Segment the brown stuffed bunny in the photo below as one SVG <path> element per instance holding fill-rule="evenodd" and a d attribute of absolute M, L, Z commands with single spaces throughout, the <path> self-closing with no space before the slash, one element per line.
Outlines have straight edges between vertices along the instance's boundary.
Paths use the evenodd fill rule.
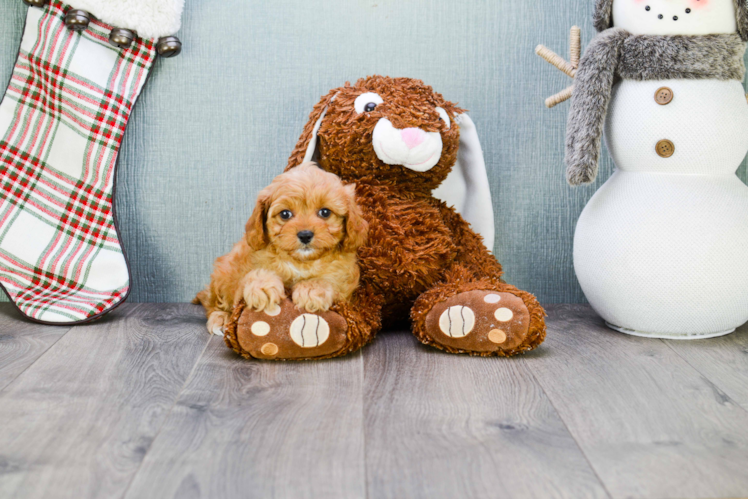
<path fill-rule="evenodd" d="M 271 359 L 310 359 L 340 356 L 358 349 L 372 340 L 384 321 L 390 323 L 410 317 L 414 334 L 424 343 L 449 352 L 485 356 L 512 356 L 535 348 L 545 339 L 545 313 L 535 297 L 501 281 L 502 267 L 484 245 L 483 240 L 455 210 L 433 195 L 457 165 L 460 146 L 460 119 L 468 115 L 419 80 L 373 76 L 331 91 L 316 105 L 286 168 L 291 169 L 308 160 L 315 160 L 324 169 L 357 186 L 357 201 L 369 226 L 369 242 L 358 251 L 361 284 L 350 303 L 336 304 L 327 312 L 316 316 L 299 311 L 288 301 L 282 304 L 283 313 L 274 317 L 239 306 L 226 330 L 226 343 L 244 356 Z M 270 333 L 259 337 L 251 332 L 257 322 L 270 326 Z M 315 338 L 307 348 L 293 339 Z"/>

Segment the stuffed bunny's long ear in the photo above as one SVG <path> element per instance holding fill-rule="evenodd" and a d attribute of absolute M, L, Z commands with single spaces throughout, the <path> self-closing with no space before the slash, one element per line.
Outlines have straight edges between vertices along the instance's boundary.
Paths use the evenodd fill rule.
<path fill-rule="evenodd" d="M 318 146 L 318 134 L 330 104 L 334 101 L 337 90 L 333 90 L 322 98 L 318 104 L 314 106 L 300 138 L 289 159 L 286 171 L 299 165 L 304 162 L 317 161 L 318 157 L 317 144 Z"/>
<path fill-rule="evenodd" d="M 474 231 L 482 235 L 486 247 L 491 251 L 493 250 L 495 235 L 494 217 L 492 200 L 483 153 L 475 125 L 467 114 L 462 114 L 455 118 L 460 127 L 460 147 L 456 163 L 452 171 L 439 188 L 433 191 L 433 195 L 456 209 L 466 221 L 470 223 Z"/>

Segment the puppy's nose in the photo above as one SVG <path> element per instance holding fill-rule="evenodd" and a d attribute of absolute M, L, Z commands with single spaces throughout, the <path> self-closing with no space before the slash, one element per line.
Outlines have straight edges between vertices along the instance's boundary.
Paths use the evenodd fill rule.
<path fill-rule="evenodd" d="M 301 243 L 306 244 L 310 243 L 314 237 L 314 232 L 309 230 L 304 230 L 297 233 L 297 236 Z"/>

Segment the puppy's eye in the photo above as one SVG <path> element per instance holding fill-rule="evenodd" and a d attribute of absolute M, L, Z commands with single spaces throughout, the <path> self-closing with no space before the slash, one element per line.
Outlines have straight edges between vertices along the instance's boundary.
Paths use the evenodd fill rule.
<path fill-rule="evenodd" d="M 448 113 L 442 108 L 437 106 L 436 110 L 441 118 L 446 124 L 448 130 L 451 126 L 451 122 Z"/>
<path fill-rule="evenodd" d="M 292 218 L 293 217 L 293 213 L 291 211 L 287 210 L 283 210 L 279 214 L 282 220 L 288 220 Z"/>
<path fill-rule="evenodd" d="M 331 210 L 330 210 L 326 208 L 323 208 L 318 211 L 318 214 L 321 218 L 326 219 L 330 217 L 332 213 Z"/>
<path fill-rule="evenodd" d="M 361 114 L 365 112 L 371 112 L 375 110 L 378 105 L 384 102 L 382 98 L 378 94 L 370 92 L 368 92 L 358 96 L 354 102 L 354 107 L 357 113 Z"/>

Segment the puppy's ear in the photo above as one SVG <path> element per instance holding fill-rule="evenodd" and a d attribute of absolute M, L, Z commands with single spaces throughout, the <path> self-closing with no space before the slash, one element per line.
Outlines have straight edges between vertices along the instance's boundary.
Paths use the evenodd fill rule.
<path fill-rule="evenodd" d="M 355 184 L 351 184 L 344 187 L 348 201 L 348 213 L 346 219 L 346 234 L 343 243 L 343 249 L 347 252 L 354 252 L 367 242 L 369 224 L 363 217 L 361 209 L 356 202 L 355 188 Z"/>
<path fill-rule="evenodd" d="M 252 249 L 256 251 L 260 250 L 266 247 L 269 241 L 265 225 L 270 205 L 271 195 L 271 189 L 270 186 L 261 191 L 258 196 L 256 206 L 245 227 L 247 242 Z"/>
<path fill-rule="evenodd" d="M 318 133 L 328 109 L 339 89 L 333 89 L 329 93 L 322 97 L 318 104 L 314 106 L 300 138 L 289 159 L 288 164 L 285 170 L 287 171 L 297 166 L 306 161 L 316 160 L 315 155 L 317 147 L 317 143 Z"/>

